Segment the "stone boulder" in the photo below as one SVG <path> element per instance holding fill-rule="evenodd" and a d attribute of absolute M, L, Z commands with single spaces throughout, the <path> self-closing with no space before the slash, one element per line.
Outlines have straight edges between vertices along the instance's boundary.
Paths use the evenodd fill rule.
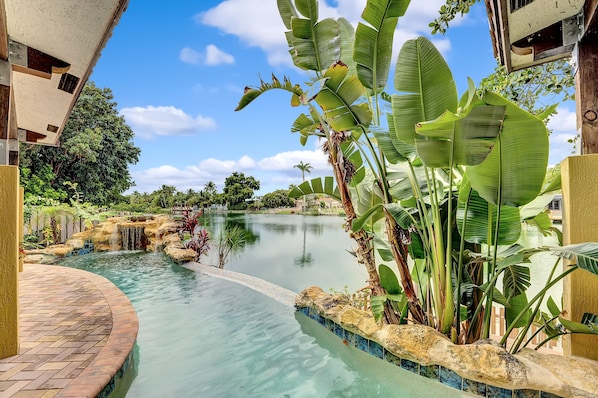
<path fill-rule="evenodd" d="M 413 361 L 425 366 L 438 365 L 452 370 L 464 378 L 487 384 L 509 389 L 526 389 L 549 392 L 562 397 L 598 397 L 598 363 L 587 359 L 542 353 L 526 348 L 516 355 L 512 355 L 496 342 L 492 340 L 483 340 L 467 345 L 455 345 L 444 335 L 427 326 L 409 324 L 405 325 L 388 325 L 375 322 L 371 312 L 353 308 L 344 297 L 327 294 L 320 287 L 310 287 L 301 292 L 296 298 L 296 308 L 309 307 L 316 310 L 320 315 L 333 321 L 345 329 L 381 344 L 386 350 L 399 357 Z"/>

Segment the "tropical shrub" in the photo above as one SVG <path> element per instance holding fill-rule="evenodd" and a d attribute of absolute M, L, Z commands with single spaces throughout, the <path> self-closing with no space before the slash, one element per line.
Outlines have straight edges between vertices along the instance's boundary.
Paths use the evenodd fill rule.
<path fill-rule="evenodd" d="M 558 184 L 544 186 L 548 157 L 548 135 L 544 121 L 555 107 L 536 117 L 496 94 L 476 89 L 471 80 L 464 95 L 459 96 L 451 72 L 443 58 L 430 41 L 422 37 L 406 41 L 397 59 L 393 94 L 387 93 L 394 28 L 410 2 L 405 0 L 368 0 L 356 31 L 344 18 L 319 20 L 316 0 L 277 0 L 280 14 L 287 29 L 286 36 L 295 66 L 312 72 L 313 78 L 304 88 L 286 78 L 262 81 L 258 87 L 247 87 L 236 110 L 241 110 L 265 92 L 275 89 L 289 91 L 292 105 L 308 108 L 293 123 L 291 131 L 298 133 L 303 146 L 311 136 L 323 141 L 323 149 L 332 168 L 333 176 L 305 181 L 290 192 L 292 197 L 323 193 L 340 201 L 346 214 L 346 228 L 356 243 L 355 256 L 368 272 L 371 295 L 371 306 L 376 318 L 392 323 L 412 322 L 431 326 L 450 337 L 456 343 L 471 342 L 490 335 L 490 307 L 495 303 L 505 306 L 507 328 L 524 327 L 541 319 L 540 307 L 547 288 L 578 267 L 598 275 L 598 244 L 589 244 L 550 248 L 559 256 L 573 261 L 565 273 L 551 278 L 541 293 L 528 301 L 526 293 L 531 281 L 528 264 L 532 255 L 547 248 L 525 248 L 517 244 L 523 222 L 550 234 L 551 225 L 544 208 Z M 378 266 L 375 251 L 383 262 Z M 587 320 L 597 319 L 589 314 Z"/>

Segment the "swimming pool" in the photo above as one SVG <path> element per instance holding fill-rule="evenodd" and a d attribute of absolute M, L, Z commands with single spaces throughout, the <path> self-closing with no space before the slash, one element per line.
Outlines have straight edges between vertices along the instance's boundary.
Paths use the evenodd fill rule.
<path fill-rule="evenodd" d="M 193 272 L 178 266 L 161 253 L 115 252 L 68 258 L 62 264 L 103 275 L 124 291 L 130 299 L 138 314 L 140 325 L 137 343 L 139 351 L 136 376 L 126 397 L 428 397 L 440 394 L 455 397 L 468 395 L 393 366 L 351 347 L 347 347 L 334 335 L 303 315 L 251 289 L 232 282 Z"/>

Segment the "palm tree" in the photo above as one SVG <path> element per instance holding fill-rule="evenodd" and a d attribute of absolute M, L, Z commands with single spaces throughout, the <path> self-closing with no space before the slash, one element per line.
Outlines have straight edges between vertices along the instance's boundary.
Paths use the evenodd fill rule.
<path fill-rule="evenodd" d="M 310 173 L 313 168 L 309 163 L 303 163 L 303 161 L 300 161 L 299 164 L 294 165 L 293 167 L 300 169 L 302 173 L 302 181 L 305 181 L 305 172 Z"/>

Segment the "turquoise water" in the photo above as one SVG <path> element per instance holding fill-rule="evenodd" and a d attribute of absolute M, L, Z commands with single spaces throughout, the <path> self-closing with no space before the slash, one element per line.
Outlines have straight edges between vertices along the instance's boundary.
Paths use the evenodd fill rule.
<path fill-rule="evenodd" d="M 94 254 L 66 259 L 62 265 L 83 269 L 105 276 L 126 293 L 138 313 L 140 328 L 137 342 L 139 351 L 136 377 L 126 397 L 398 397 L 413 398 L 437 396 L 456 397 L 469 395 L 388 364 L 353 348 L 344 346 L 334 335 L 303 315 L 244 286 L 193 272 L 177 266 L 161 253 L 117 252 L 101 254 Z"/>

